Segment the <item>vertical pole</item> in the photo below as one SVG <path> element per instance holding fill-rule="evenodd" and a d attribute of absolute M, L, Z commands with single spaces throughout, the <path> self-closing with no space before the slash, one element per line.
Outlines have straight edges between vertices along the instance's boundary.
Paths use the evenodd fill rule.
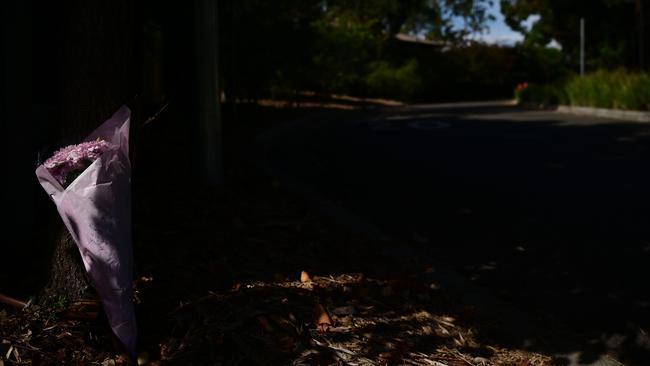
<path fill-rule="evenodd" d="M 637 0 L 637 8 L 639 15 L 639 60 L 640 66 L 639 64 L 641 70 L 645 70 L 646 65 L 645 64 L 645 31 L 643 1 L 641 0 Z"/>
<path fill-rule="evenodd" d="M 582 76 L 584 75 L 585 63 L 585 49 L 584 51 L 585 45 L 585 22 L 584 18 L 580 18 L 580 75 Z"/>
<path fill-rule="evenodd" d="M 195 46 L 197 71 L 196 76 L 197 88 L 199 133 L 197 137 L 200 145 L 201 171 L 207 185 L 216 186 L 223 184 L 223 168 L 222 143 L 218 81 L 218 63 L 217 51 L 218 43 L 217 12 L 216 1 L 210 0 L 195 0 L 196 41 Z"/>

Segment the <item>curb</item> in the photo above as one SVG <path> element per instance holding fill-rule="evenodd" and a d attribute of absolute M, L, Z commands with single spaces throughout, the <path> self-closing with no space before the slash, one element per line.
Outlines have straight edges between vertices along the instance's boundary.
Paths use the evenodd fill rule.
<path fill-rule="evenodd" d="M 555 111 L 559 113 L 566 113 L 585 116 L 591 116 L 616 119 L 644 123 L 650 122 L 650 112 L 640 111 L 635 111 L 611 109 L 587 107 L 579 107 L 575 106 L 559 105 Z"/>
<path fill-rule="evenodd" d="M 529 109 L 554 111 L 558 113 L 570 114 L 582 116 L 590 116 L 623 120 L 632 122 L 645 123 L 650 123 L 650 111 L 644 111 L 626 110 L 588 107 L 564 105 L 552 105 L 529 102 L 519 102 L 515 105 Z"/>

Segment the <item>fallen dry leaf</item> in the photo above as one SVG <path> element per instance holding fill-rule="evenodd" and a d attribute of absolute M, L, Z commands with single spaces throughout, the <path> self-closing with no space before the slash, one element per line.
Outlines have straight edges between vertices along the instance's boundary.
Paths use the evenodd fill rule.
<path fill-rule="evenodd" d="M 312 280 L 310 276 L 306 271 L 302 271 L 300 276 L 300 280 L 302 283 L 311 282 Z"/>
<path fill-rule="evenodd" d="M 327 332 L 327 330 L 334 324 L 331 318 L 324 307 L 320 304 L 316 304 L 313 314 L 314 321 L 319 331 L 323 332 Z"/>

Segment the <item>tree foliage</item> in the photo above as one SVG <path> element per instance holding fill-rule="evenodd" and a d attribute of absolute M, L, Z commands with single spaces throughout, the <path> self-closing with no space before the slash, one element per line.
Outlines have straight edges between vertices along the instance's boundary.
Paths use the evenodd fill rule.
<path fill-rule="evenodd" d="M 389 38 L 398 33 L 425 34 L 432 39 L 443 40 L 461 40 L 473 32 L 484 30 L 485 23 L 490 17 L 487 10 L 493 2 L 490 0 L 354 0 L 329 0 L 325 12 L 334 17 L 352 15 L 356 18 L 363 21 L 372 21 L 375 26 L 374 31 L 382 34 Z M 453 23 L 455 19 L 461 20 L 465 26 L 461 28 L 454 27 Z"/>
<path fill-rule="evenodd" d="M 487 10 L 492 0 L 280 0 L 272 2 L 257 0 L 244 0 L 235 2 L 223 2 L 220 7 L 220 38 L 222 81 L 227 99 L 253 99 L 278 92 L 305 89 L 327 92 L 359 93 L 375 86 L 395 85 L 395 76 L 404 78 L 415 73 L 418 64 L 395 55 L 396 48 L 392 47 L 397 33 L 404 33 L 452 43 L 462 41 L 471 33 L 482 30 L 489 16 Z M 403 80 L 411 85 L 419 85 L 414 80 Z M 460 19 L 465 27 L 454 26 Z"/>
<path fill-rule="evenodd" d="M 640 14 L 634 0 L 577 0 L 573 1 L 559 0 L 501 0 L 501 8 L 507 24 L 513 29 L 525 34 L 525 43 L 529 45 L 547 45 L 552 39 L 560 43 L 564 52 L 575 65 L 578 61 L 580 38 L 579 28 L 580 19 L 584 17 L 586 24 L 586 54 L 588 65 L 594 68 L 609 68 L 634 65 L 638 62 L 638 43 L 639 31 L 638 24 L 640 15 L 650 18 L 647 5 L 644 14 Z M 524 26 L 526 20 L 533 15 L 537 15 L 541 18 L 528 29 Z"/>

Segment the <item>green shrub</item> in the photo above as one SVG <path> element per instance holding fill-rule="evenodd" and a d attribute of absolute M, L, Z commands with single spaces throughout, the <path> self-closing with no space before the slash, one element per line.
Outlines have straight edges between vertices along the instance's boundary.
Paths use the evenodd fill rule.
<path fill-rule="evenodd" d="M 357 90 L 364 84 L 363 76 L 369 62 L 374 59 L 377 51 L 380 47 L 381 39 L 372 32 L 375 25 L 372 21 L 364 21 L 348 16 L 341 16 L 334 20 L 327 18 L 316 21 L 312 25 L 316 35 L 312 49 L 311 62 L 313 66 L 310 75 L 306 75 L 306 78 L 317 79 L 315 83 L 321 91 L 328 92 L 357 94 Z"/>
<path fill-rule="evenodd" d="M 369 71 L 365 79 L 366 88 L 369 95 L 401 99 L 408 99 L 418 92 L 421 85 L 421 78 L 418 69 L 418 64 L 416 60 L 412 59 L 399 67 L 395 67 L 384 61 L 378 61 L 370 64 Z"/>
<path fill-rule="evenodd" d="M 519 88 L 515 90 L 515 97 L 521 102 L 529 102 L 549 105 L 564 104 L 602 108 L 607 108 L 631 110 L 650 110 L 650 75 L 646 73 L 630 72 L 623 70 L 610 71 L 600 70 L 582 77 L 574 76 L 560 86 L 548 85 L 530 85 L 525 88 Z"/>
<path fill-rule="evenodd" d="M 555 85 L 545 85 L 531 84 L 524 87 L 515 89 L 515 97 L 519 102 L 540 104 L 545 105 L 556 105 L 564 103 L 566 96 L 564 95 L 563 88 Z"/>
<path fill-rule="evenodd" d="M 602 108 L 609 108 L 633 110 L 650 110 L 650 75 L 643 73 L 634 73 L 623 70 L 611 71 L 605 71 L 601 70 L 594 73 L 586 75 L 583 77 L 575 77 L 565 84 L 565 89 L 569 104 L 579 106 L 588 106 Z"/>

